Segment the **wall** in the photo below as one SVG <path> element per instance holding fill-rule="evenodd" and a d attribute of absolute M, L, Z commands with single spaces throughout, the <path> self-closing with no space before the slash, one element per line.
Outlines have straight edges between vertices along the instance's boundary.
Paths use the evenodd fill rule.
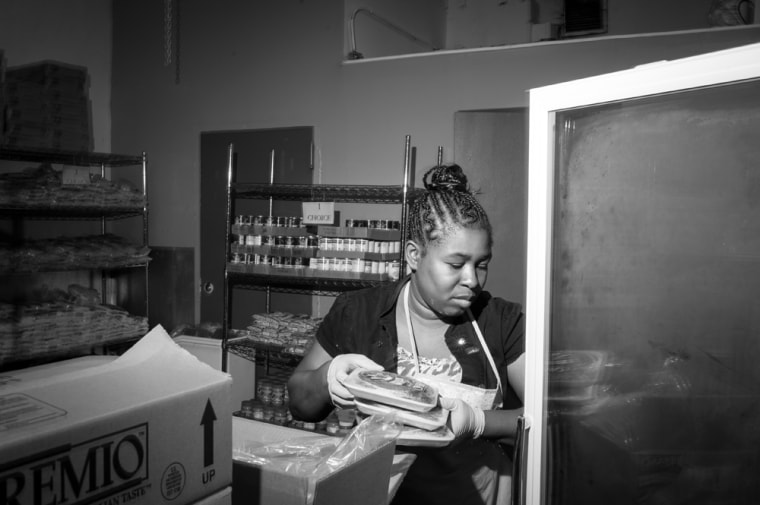
<path fill-rule="evenodd" d="M 423 56 L 343 62 L 344 11 L 342 1 L 316 2 L 289 0 L 268 3 L 233 0 L 211 4 L 200 0 L 182 0 L 181 7 L 179 84 L 175 79 L 176 69 L 163 66 L 163 16 L 161 3 L 149 0 L 114 0 L 113 143 L 116 150 L 129 152 L 147 150 L 150 159 L 151 217 L 151 245 L 199 247 L 199 134 L 204 131 L 314 125 L 316 142 L 315 181 L 327 183 L 385 184 L 401 180 L 404 135 L 410 134 L 417 153 L 418 174 L 436 160 L 438 146 L 443 146 L 445 162 L 452 159 L 453 115 L 461 110 L 526 107 L 528 88 L 625 68 L 642 63 L 704 52 L 760 39 L 760 27 L 635 38 L 614 38 L 518 46 L 490 50 L 442 52 Z"/>
<path fill-rule="evenodd" d="M 45 0 L 0 0 L 0 49 L 4 50 L 7 67 L 49 59 L 87 67 L 90 78 L 89 94 L 92 104 L 92 116 L 94 147 L 96 151 L 109 152 L 111 144 L 111 116 L 110 112 L 111 92 L 111 2 L 100 0 L 68 0 L 64 2 Z"/>

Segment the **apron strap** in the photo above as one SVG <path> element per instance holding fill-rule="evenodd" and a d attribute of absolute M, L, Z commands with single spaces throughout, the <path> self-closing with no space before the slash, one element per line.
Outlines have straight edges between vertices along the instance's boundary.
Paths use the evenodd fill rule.
<path fill-rule="evenodd" d="M 497 386 L 503 397 L 504 393 L 499 373 L 493 358 L 480 329 L 469 307 L 466 311 L 472 325 L 481 345 L 485 352 L 488 361 L 497 380 Z"/>
<path fill-rule="evenodd" d="M 420 374 L 420 368 L 415 336 L 413 331 L 409 307 L 409 288 L 410 282 L 407 282 L 404 287 L 404 291 L 403 295 L 404 299 L 404 303 L 405 315 L 409 336 L 411 343 L 411 349 L 414 361 L 416 373 Z"/>
<path fill-rule="evenodd" d="M 497 382 L 497 386 L 503 397 L 504 393 L 499 373 L 493 358 L 480 329 L 470 309 L 467 307 L 466 312 L 475 332 L 484 351 L 487 359 L 496 378 Z M 408 332 L 411 343 L 411 349 L 417 374 L 420 373 L 419 361 L 417 347 L 411 320 L 409 305 L 409 287 L 411 282 L 406 282 L 403 293 L 405 314 Z"/>

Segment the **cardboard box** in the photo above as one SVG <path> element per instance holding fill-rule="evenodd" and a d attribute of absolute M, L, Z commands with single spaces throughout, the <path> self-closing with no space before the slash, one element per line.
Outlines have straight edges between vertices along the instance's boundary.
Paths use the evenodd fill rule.
<path fill-rule="evenodd" d="M 227 371 L 233 379 L 231 398 L 233 411 L 239 410 L 243 401 L 256 397 L 256 367 L 255 362 L 229 352 L 228 357 Z M 179 345 L 203 362 L 219 370 L 222 365 L 222 359 L 221 340 L 203 337 L 183 335 L 179 335 L 173 339 Z"/>
<path fill-rule="evenodd" d="M 217 492 L 210 496 L 200 500 L 194 503 L 193 505 L 231 505 L 232 501 L 232 486 L 228 486 L 222 490 Z"/>
<path fill-rule="evenodd" d="M 115 360 L 117 356 L 99 355 L 93 355 L 89 356 L 84 356 L 25 368 L 6 372 L 0 373 L 0 395 L 2 394 L 3 388 L 12 385 L 17 386 L 32 381 L 36 381 L 42 378 L 48 378 L 52 376 L 84 369 L 109 363 Z"/>
<path fill-rule="evenodd" d="M 77 366 L 69 363 L 18 374 L 17 380 L 6 380 L 0 388 L 0 502 L 14 505 L 61 504 L 133 505 L 186 504 L 197 501 L 229 486 L 232 478 L 230 376 L 203 363 L 173 342 L 161 327 L 156 327 L 124 354 L 114 360 Z"/>
<path fill-rule="evenodd" d="M 333 505 L 345 503 L 354 503 L 364 505 L 386 505 L 388 500 L 390 477 L 395 448 L 395 441 L 391 441 L 357 462 L 315 481 L 313 501 L 307 501 L 308 477 L 294 475 L 255 465 L 233 458 L 233 505 Z M 304 437 L 321 436 L 314 433 L 236 417 L 233 420 L 233 447 L 244 447 L 250 443 L 259 443 L 263 445 Z"/>

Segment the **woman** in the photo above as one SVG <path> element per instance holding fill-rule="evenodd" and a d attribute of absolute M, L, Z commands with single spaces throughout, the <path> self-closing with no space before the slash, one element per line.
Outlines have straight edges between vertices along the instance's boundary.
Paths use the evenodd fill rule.
<path fill-rule="evenodd" d="M 492 296 L 483 289 L 492 255 L 492 230 L 487 215 L 469 189 L 466 177 L 458 165 L 432 167 L 424 176 L 425 191 L 413 200 L 408 217 L 409 237 L 403 249 L 411 274 L 390 285 L 341 293 L 319 327 L 315 344 L 296 369 L 289 382 L 290 408 L 295 419 L 321 420 L 335 407 L 353 407 L 353 396 L 341 382 L 355 368 L 392 371 L 404 375 L 420 375 L 436 384 L 441 395 L 440 404 L 450 411 L 448 424 L 457 439 L 446 448 L 401 447 L 417 455 L 394 499 L 394 505 L 447 503 L 483 505 L 508 502 L 510 460 L 499 440 L 513 438 L 521 409 L 524 387 L 524 319 L 519 305 Z"/>

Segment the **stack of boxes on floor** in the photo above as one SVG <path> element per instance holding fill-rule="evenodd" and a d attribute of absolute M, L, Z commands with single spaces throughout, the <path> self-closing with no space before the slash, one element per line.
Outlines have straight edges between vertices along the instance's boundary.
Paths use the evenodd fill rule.
<path fill-rule="evenodd" d="M 4 100 L 1 142 L 4 146 L 20 148 L 38 148 L 85 152 L 92 150 L 91 110 L 89 96 L 89 76 L 86 68 L 53 61 L 42 62 L 7 68 L 3 88 Z"/>

